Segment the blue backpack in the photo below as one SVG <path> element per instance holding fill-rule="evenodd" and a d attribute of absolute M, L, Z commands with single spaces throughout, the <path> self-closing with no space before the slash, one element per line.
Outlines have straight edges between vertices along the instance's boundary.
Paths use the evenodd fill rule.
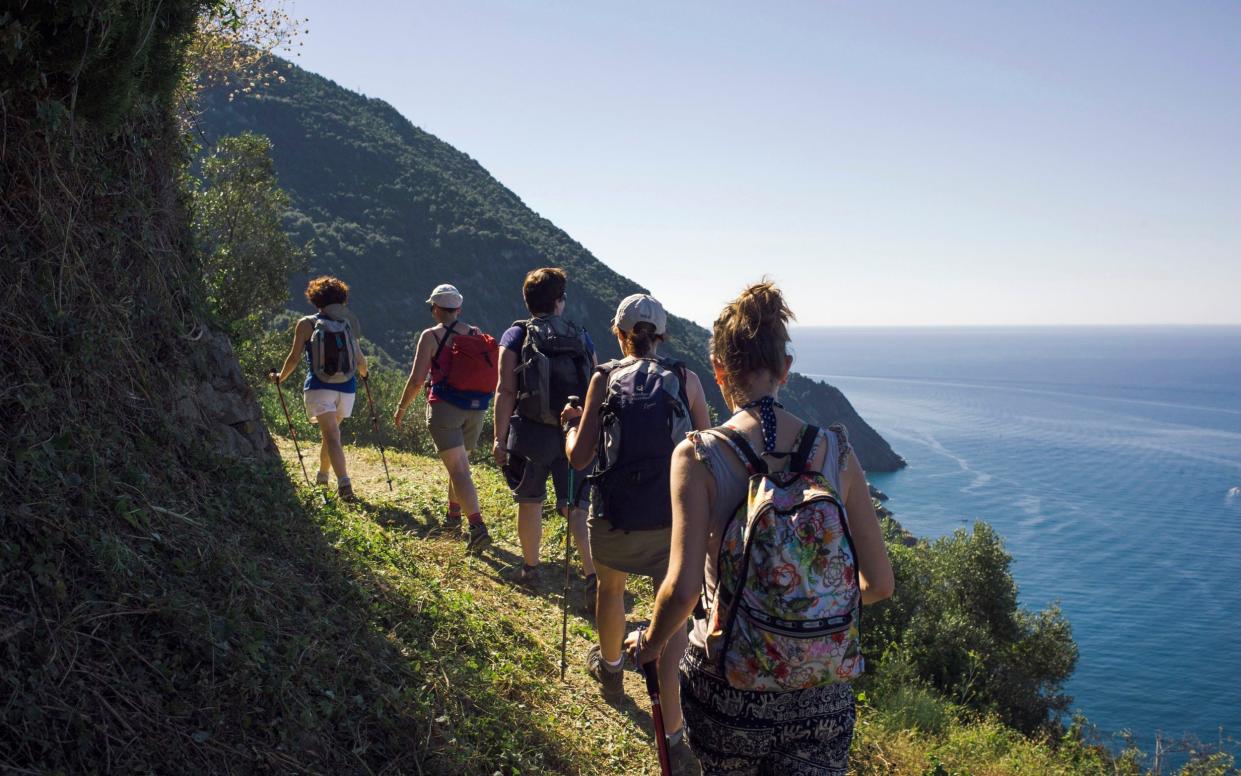
<path fill-rule="evenodd" d="M 670 463 L 673 450 L 692 428 L 686 385 L 685 364 L 654 357 L 630 357 L 602 365 L 596 369 L 607 376 L 607 387 L 600 414 L 601 426 L 597 471 L 590 479 L 597 489 L 596 513 L 617 529 L 628 531 L 660 529 L 671 525 Z"/>

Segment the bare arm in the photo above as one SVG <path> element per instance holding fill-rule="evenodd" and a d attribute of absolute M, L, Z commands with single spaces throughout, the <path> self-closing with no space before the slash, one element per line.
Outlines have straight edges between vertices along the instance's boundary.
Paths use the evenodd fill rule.
<path fill-rule="evenodd" d="M 362 352 L 360 343 L 356 344 L 355 353 L 357 365 L 357 374 L 366 380 L 368 376 L 368 362 L 363 352 Z"/>
<path fill-rule="evenodd" d="M 854 453 L 850 449 L 847 466 L 841 473 L 841 482 L 850 532 L 857 556 L 859 582 L 863 604 L 873 604 L 890 597 L 894 591 L 894 576 L 884 543 L 878 519 L 869 492 L 864 472 Z"/>
<path fill-rule="evenodd" d="M 508 348 L 501 348 L 498 367 L 499 377 L 495 398 L 493 455 L 498 466 L 503 466 L 507 458 L 506 446 L 510 422 L 517 400 L 517 378 L 516 373 L 518 353 Z"/>
<path fill-rule="evenodd" d="M 400 427 L 405 411 L 425 382 L 430 369 L 431 361 L 438 343 L 432 329 L 426 329 L 422 333 L 417 344 L 414 360 L 409 377 L 404 387 L 394 418 L 394 424 Z"/>
<path fill-rule="evenodd" d="M 644 634 L 643 647 L 635 657 L 640 666 L 658 657 L 668 639 L 685 624 L 699 598 L 703 583 L 710 509 L 713 496 L 714 483 L 706 466 L 695 458 L 693 444 L 689 439 L 679 444 L 673 454 L 671 471 L 672 509 L 672 530 L 669 569 L 657 594 L 651 623 Z M 637 645 L 630 638 L 625 645 L 631 649 Z"/>
<path fill-rule="evenodd" d="M 711 427 L 710 416 L 704 390 L 701 381 L 695 372 L 687 370 L 687 394 L 689 401 L 689 409 L 694 430 L 701 430 Z"/>
<path fill-rule="evenodd" d="M 274 382 L 284 382 L 296 368 L 299 360 L 303 355 L 305 347 L 313 332 L 313 324 L 309 319 L 303 318 L 296 324 L 291 348 Z"/>
<path fill-rule="evenodd" d="M 572 417 L 582 417 L 580 425 L 569 430 L 565 442 L 566 454 L 571 466 L 577 470 L 586 466 L 594 455 L 598 442 L 600 430 L 600 411 L 606 388 L 606 376 L 596 371 L 591 378 L 583 408 L 574 408 L 566 405 L 561 414 L 561 423 L 567 423 Z"/>

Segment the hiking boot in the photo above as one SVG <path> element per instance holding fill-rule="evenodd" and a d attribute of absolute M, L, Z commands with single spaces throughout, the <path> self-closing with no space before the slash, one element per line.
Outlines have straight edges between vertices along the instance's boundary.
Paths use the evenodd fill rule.
<path fill-rule="evenodd" d="M 614 669 L 602 658 L 600 647 L 596 644 L 592 646 L 588 654 L 588 671 L 591 677 L 600 682 L 603 696 L 605 700 L 616 701 L 624 697 L 623 664 Z"/>
<path fill-rule="evenodd" d="M 351 483 L 338 484 L 338 496 L 343 502 L 352 503 L 358 501 L 353 491 Z"/>
<path fill-rule="evenodd" d="M 328 472 L 320 471 L 316 474 L 315 486 L 326 486 L 330 484 L 330 476 Z"/>
<path fill-rule="evenodd" d="M 675 734 L 670 739 L 668 747 L 671 773 L 675 776 L 702 776 L 701 766 L 696 756 L 691 749 L 686 739 L 682 728 L 679 735 Z M 675 744 L 670 740 L 674 737 L 676 738 Z"/>
<path fill-rule="evenodd" d="M 446 513 L 442 522 L 442 528 L 446 530 L 459 530 L 463 521 L 462 515 L 459 513 L 455 515 L 448 513 Z"/>
<path fill-rule="evenodd" d="M 466 549 L 466 552 L 471 554 L 480 555 L 482 551 L 493 543 L 485 524 L 480 522 L 469 527 L 469 537 Z"/>
<path fill-rule="evenodd" d="M 520 585 L 533 589 L 538 585 L 540 576 L 541 565 L 537 566 L 531 566 L 523 563 L 521 567 L 512 577 L 513 581 Z"/>
<path fill-rule="evenodd" d="M 591 574 L 586 577 L 585 588 L 582 601 L 582 610 L 589 616 L 593 618 L 596 612 L 598 583 L 596 574 Z"/>

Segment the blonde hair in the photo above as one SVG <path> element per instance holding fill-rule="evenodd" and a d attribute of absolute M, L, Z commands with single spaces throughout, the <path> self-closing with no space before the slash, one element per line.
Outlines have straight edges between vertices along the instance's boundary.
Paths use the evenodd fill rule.
<path fill-rule="evenodd" d="M 773 376 L 780 376 L 784 373 L 789 339 L 787 323 L 796 319 L 779 290 L 772 281 L 766 279 L 748 287 L 734 300 L 726 306 L 714 322 L 710 348 L 712 357 L 723 369 L 726 384 L 721 387 L 735 404 L 747 399 L 742 393 L 746 380 L 752 375 L 767 369 Z"/>

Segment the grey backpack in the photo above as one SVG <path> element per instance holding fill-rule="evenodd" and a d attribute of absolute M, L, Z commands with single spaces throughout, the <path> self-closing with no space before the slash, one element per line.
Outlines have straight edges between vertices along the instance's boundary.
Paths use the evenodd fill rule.
<path fill-rule="evenodd" d="M 356 371 L 356 362 L 357 344 L 355 336 L 348 322 L 335 320 L 322 315 L 312 316 L 314 327 L 309 343 L 311 370 L 315 377 L 322 382 L 332 384 L 346 383 L 353 378 Z"/>

